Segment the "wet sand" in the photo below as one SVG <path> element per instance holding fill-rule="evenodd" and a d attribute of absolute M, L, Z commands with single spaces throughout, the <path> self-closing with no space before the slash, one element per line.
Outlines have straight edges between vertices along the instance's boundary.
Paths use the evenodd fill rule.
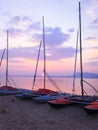
<path fill-rule="evenodd" d="M 92 115 L 88 115 L 81 106 L 77 105 L 73 105 L 69 106 L 59 109 L 54 109 L 50 107 L 47 103 L 45 104 L 38 104 L 34 102 L 31 100 L 22 100 L 15 98 L 16 97 L 11 95 L 9 96 L 0 96 L 0 130 L 98 130 L 98 114 Z"/>

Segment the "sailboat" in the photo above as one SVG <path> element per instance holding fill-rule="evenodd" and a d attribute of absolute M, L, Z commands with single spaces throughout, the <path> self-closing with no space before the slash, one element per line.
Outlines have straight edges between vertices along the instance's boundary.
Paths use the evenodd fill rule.
<path fill-rule="evenodd" d="M 80 81 L 81 85 L 81 95 L 77 95 L 75 94 L 67 96 L 69 97 L 60 98 L 56 100 L 48 101 L 48 103 L 51 107 L 58 108 L 66 106 L 72 104 L 81 104 L 86 105 L 92 102 L 93 101 L 95 101 L 96 97 L 94 96 L 90 96 L 84 95 L 84 89 L 83 82 L 84 82 L 83 78 L 83 74 L 82 61 L 82 47 L 81 32 L 81 6 L 79 1 L 79 25 L 80 31 L 79 29 L 80 37 L 80 63 L 81 77 Z M 76 51 L 77 49 L 78 45 L 77 47 L 78 43 L 76 46 Z M 97 90 L 93 87 L 91 87 L 95 89 L 93 90 L 96 90 L 97 93 Z M 77 40 L 78 38 L 78 32 L 77 34 Z M 75 64 L 76 66 L 76 61 Z"/>
<path fill-rule="evenodd" d="M 38 94 L 44 95 L 47 94 L 53 94 L 58 93 L 54 91 L 46 88 L 46 54 L 45 50 L 46 52 L 45 47 L 45 35 L 44 22 L 44 16 L 42 17 L 43 27 L 43 44 L 44 58 L 44 67 L 43 71 L 44 75 L 43 88 L 38 89 L 36 92 Z"/>
<path fill-rule="evenodd" d="M 64 93 L 66 94 L 61 97 L 57 98 L 58 99 L 48 101 L 48 104 L 53 108 L 60 108 L 68 106 L 74 104 L 70 102 L 69 103 L 69 99 L 72 95 L 68 93 Z"/>
<path fill-rule="evenodd" d="M 48 104 L 53 108 L 60 108 L 68 106 L 73 104 L 75 104 L 67 101 L 69 101 L 69 97 L 73 96 L 73 94 L 66 94 L 65 97 L 62 97 L 54 100 L 48 101 Z M 76 67 L 77 55 L 75 57 L 75 63 L 74 72 L 73 85 L 73 90 L 72 90 L 74 93 L 75 89 L 75 75 Z M 76 46 L 76 55 L 77 53 L 78 41 L 78 33 L 77 31 L 77 35 Z"/>
<path fill-rule="evenodd" d="M 85 95 L 84 86 L 83 82 L 85 82 L 86 83 L 93 88 L 94 88 L 94 91 L 95 89 L 97 93 L 97 90 L 93 87 L 90 85 L 89 84 L 88 82 L 84 81 L 83 76 L 83 69 L 82 65 L 83 67 L 82 62 L 82 44 L 81 31 L 81 5 L 79 1 L 79 30 L 80 40 L 79 38 L 80 44 L 80 72 L 81 70 L 80 74 L 81 80 L 80 78 L 81 91 L 81 95 L 75 95 L 71 97 L 70 98 L 68 102 L 79 104 L 83 104 L 84 105 L 88 104 L 96 99 L 94 98 L 96 97 L 92 96 Z"/>
<path fill-rule="evenodd" d="M 65 93 L 62 93 L 58 86 L 56 84 L 51 77 L 46 71 L 46 65 L 45 61 L 46 63 L 45 50 L 45 43 L 44 28 L 44 16 L 43 18 L 43 38 L 44 52 L 44 88 L 42 89 L 37 90 L 36 92 L 37 94 L 41 94 L 42 95 L 34 98 L 33 99 L 33 100 L 39 103 L 46 103 L 46 102 L 54 100 L 59 98 L 63 98 L 69 95 L 70 94 Z M 52 79 L 52 83 L 54 83 L 54 85 L 59 91 L 60 92 L 56 92 L 52 90 L 48 89 L 46 89 L 46 84 L 45 86 L 46 82 L 46 74 L 51 81 Z"/>
<path fill-rule="evenodd" d="M 15 88 L 17 87 L 13 87 L 10 85 L 8 85 L 9 81 L 8 76 L 9 78 L 8 71 L 8 59 L 9 57 L 8 52 L 9 46 L 8 42 L 9 42 L 8 36 L 9 34 L 9 30 L 7 30 L 7 42 L 6 55 L 6 76 L 4 77 L 6 77 L 5 81 L 5 85 L 1 86 L 0 89 L 0 95 L 8 95 L 12 94 L 21 93 L 26 91 L 30 91 L 29 90 L 21 89 Z M 1 65 L 4 53 L 5 53 L 5 49 L 4 49 L 1 59 L 0 65 Z"/>
<path fill-rule="evenodd" d="M 48 101 L 48 104 L 53 108 L 60 108 L 68 106 L 73 104 L 75 104 L 67 101 L 69 101 L 69 97 L 73 96 L 73 94 L 66 94 L 65 97 L 62 97 L 54 100 Z M 75 74 L 76 68 L 77 54 L 75 57 L 75 63 L 74 72 L 73 85 L 73 90 L 72 90 L 74 93 L 75 89 Z M 77 38 L 76 45 L 76 49 L 78 46 L 78 31 L 77 33 Z M 76 55 L 77 53 L 77 48 L 76 50 Z"/>
<path fill-rule="evenodd" d="M 6 56 L 6 78 L 5 85 L 1 87 L 0 86 L 0 90 L 16 90 L 18 89 L 11 86 L 8 86 L 8 35 L 9 31 L 7 29 L 7 43 Z M 5 52 L 5 48 L 2 55 L 1 61 L 2 63 L 3 56 Z"/>
<path fill-rule="evenodd" d="M 40 94 L 37 94 L 35 90 L 34 92 L 35 80 L 36 82 L 36 76 L 38 65 L 39 58 L 40 54 L 41 44 L 41 40 L 40 43 L 38 53 L 36 66 L 34 76 L 32 88 L 31 92 L 27 92 L 19 94 L 16 94 L 15 97 L 20 99 L 25 100 L 31 99 L 35 97 L 40 96 Z"/>
<path fill-rule="evenodd" d="M 42 40 L 40 41 L 38 53 L 37 57 L 37 61 L 34 75 L 33 83 L 32 88 L 32 92 L 28 92 L 27 94 L 27 92 L 22 94 L 18 94 L 14 96 L 21 99 L 35 99 L 36 101 L 35 97 L 36 98 L 43 95 L 51 94 L 55 94 L 58 93 L 54 91 L 49 89 L 46 89 L 46 62 L 45 47 L 45 37 L 44 22 L 44 17 L 42 17 L 43 25 L 43 43 L 44 57 L 44 72 L 43 70 L 44 74 L 44 83 L 43 81 L 44 85 L 43 84 L 44 87 L 37 90 L 34 90 L 36 78 L 38 66 L 40 54 L 40 52 L 42 44 Z"/>

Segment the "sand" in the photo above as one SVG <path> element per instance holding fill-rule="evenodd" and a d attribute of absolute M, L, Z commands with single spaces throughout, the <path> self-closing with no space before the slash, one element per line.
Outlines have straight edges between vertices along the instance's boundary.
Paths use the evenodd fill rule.
<path fill-rule="evenodd" d="M 92 115 L 88 115 L 80 105 L 73 105 L 69 106 L 59 109 L 54 109 L 50 107 L 47 103 L 45 104 L 38 104 L 31 100 L 21 100 L 17 98 L 14 98 L 16 97 L 11 95 L 9 96 L 0 96 L 0 130 L 98 130 L 98 114 Z"/>

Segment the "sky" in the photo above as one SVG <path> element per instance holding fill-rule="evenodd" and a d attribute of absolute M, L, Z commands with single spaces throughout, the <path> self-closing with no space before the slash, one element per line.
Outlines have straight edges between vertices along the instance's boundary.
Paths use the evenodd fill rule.
<path fill-rule="evenodd" d="M 0 58 L 2 55 L 3 51 L 6 47 L 7 41 L 7 37 L 6 30 L 9 30 L 9 75 L 34 75 L 36 64 L 39 46 L 43 34 L 42 29 L 43 25 L 42 24 L 42 16 L 44 16 L 45 41 L 46 53 L 46 70 L 49 74 L 54 75 L 72 75 L 74 71 L 75 53 L 76 50 L 77 32 L 79 28 L 79 0 L 0 0 Z M 80 0 L 81 4 L 81 15 L 82 41 L 83 63 L 83 72 L 98 73 L 98 16 L 98 0 Z M 43 75 L 43 46 L 41 49 L 39 64 L 38 69 L 38 74 Z M 5 75 L 6 61 L 6 52 L 0 69 L 1 75 Z M 79 49 L 78 49 L 77 72 L 81 71 L 80 70 Z"/>

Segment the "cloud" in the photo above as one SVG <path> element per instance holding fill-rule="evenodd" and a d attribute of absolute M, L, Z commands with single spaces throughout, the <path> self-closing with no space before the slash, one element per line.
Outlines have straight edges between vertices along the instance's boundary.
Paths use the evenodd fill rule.
<path fill-rule="evenodd" d="M 34 58 L 34 60 L 37 55 L 37 51 L 38 53 L 37 48 L 38 47 L 19 47 L 17 48 L 11 48 L 9 51 L 9 57 L 14 58 L 26 58 L 30 59 Z"/>
<path fill-rule="evenodd" d="M 28 26 L 28 30 L 31 31 L 32 29 L 35 30 L 41 30 L 41 24 L 38 20 L 37 22 L 34 22 Z"/>
<path fill-rule="evenodd" d="M 92 6 L 96 7 L 97 9 L 98 5 L 98 0 L 90 0 Z"/>
<path fill-rule="evenodd" d="M 66 34 L 60 31 L 62 30 L 58 27 L 57 27 L 53 29 L 51 33 L 50 31 L 50 33 L 46 35 L 46 41 L 48 46 L 53 45 L 51 46 L 56 46 L 60 45 L 64 42 L 67 42 L 69 39 L 69 34 Z"/>
<path fill-rule="evenodd" d="M 49 53 L 47 54 L 51 54 L 47 57 L 49 60 L 56 60 L 64 58 L 68 58 L 73 57 L 75 53 L 75 49 L 71 47 L 68 47 L 64 48 L 54 48 L 56 49 L 52 48 L 51 49 L 51 50 L 46 51 Z"/>
<path fill-rule="evenodd" d="M 93 27 L 91 28 L 95 29 L 98 29 L 98 16 L 92 23 Z"/>
<path fill-rule="evenodd" d="M 22 33 L 24 33 L 22 29 L 20 29 L 10 28 L 9 31 L 9 35 L 12 37 L 17 37 L 15 38 L 20 37 L 24 34 Z"/>
<path fill-rule="evenodd" d="M 20 28 L 28 26 L 28 23 L 29 25 L 32 21 L 32 19 L 30 17 L 26 16 L 15 16 L 14 18 L 13 16 L 9 22 L 10 25 L 18 28 L 19 27 Z"/>
<path fill-rule="evenodd" d="M 16 16 L 14 17 L 13 17 L 9 20 L 7 24 L 7 28 L 9 29 L 11 33 L 13 33 L 12 37 L 13 36 L 15 36 L 15 33 L 20 33 L 18 34 L 22 33 L 26 33 L 26 35 L 31 34 L 29 33 L 34 33 L 34 31 L 40 31 L 41 29 L 41 22 L 39 21 L 34 21 L 33 18 L 32 18 L 28 16 Z"/>
<path fill-rule="evenodd" d="M 22 47 L 22 44 L 21 47 L 17 47 L 9 48 L 9 57 L 12 58 L 22 58 L 20 57 L 26 58 L 35 59 L 37 58 L 38 48 L 39 41 L 41 40 L 43 34 L 42 33 L 42 26 L 40 21 L 32 21 L 34 20 L 27 16 L 14 16 L 16 17 L 12 17 L 12 18 L 9 22 L 9 35 L 17 39 L 17 37 L 27 37 L 28 41 L 26 41 L 29 45 L 29 41 L 31 43 L 35 42 L 34 43 L 38 42 L 37 43 L 35 47 L 31 46 Z M 74 55 L 75 49 L 71 47 L 68 47 L 64 48 L 60 46 L 64 43 L 67 43 L 68 45 L 68 42 L 72 34 L 73 31 L 74 33 L 74 28 L 70 28 L 67 33 L 62 32 L 61 28 L 60 27 L 56 27 L 52 28 L 53 27 L 47 27 L 46 25 L 45 30 L 45 39 L 46 51 L 47 59 L 52 60 L 56 60 L 64 58 L 72 57 Z M 21 41 L 17 40 L 17 42 L 19 42 Z M 43 58 L 41 55 L 41 59 Z M 16 43 L 18 44 L 20 43 Z M 41 51 L 43 51 L 42 49 Z"/>
<path fill-rule="evenodd" d="M 93 23 L 98 25 L 98 18 L 96 18 L 93 22 Z"/>
<path fill-rule="evenodd" d="M 14 38 L 18 38 L 18 41 L 17 39 L 15 40 L 21 43 L 21 41 L 19 41 L 19 39 L 20 37 L 24 39 L 24 37 L 27 41 L 29 46 L 33 41 L 33 43 L 37 43 L 38 44 L 41 39 L 43 34 L 42 33 L 42 22 L 38 21 L 34 21 L 33 18 L 32 18 L 28 16 L 15 16 L 11 18 L 11 21 L 10 19 L 8 23 L 9 25 L 8 27 L 9 31 L 9 35 Z M 48 48 L 52 46 L 53 47 L 57 47 L 63 44 L 64 43 L 68 42 L 68 41 L 70 38 L 72 32 L 74 32 L 74 28 L 70 28 L 67 33 L 62 32 L 61 28 L 56 26 L 56 27 L 53 28 L 51 27 L 46 26 L 45 29 L 45 37 L 46 47 L 48 47 Z M 19 44 L 18 42 L 17 44 Z M 22 47 L 22 44 L 21 45 Z"/>
<path fill-rule="evenodd" d="M 32 20 L 28 17 L 22 17 L 16 16 L 11 19 L 10 24 L 12 24 L 12 28 L 10 25 L 9 32 L 10 36 L 15 38 L 24 36 L 24 35 L 30 39 L 26 42 L 37 42 L 36 46 L 34 47 L 22 47 L 22 44 L 21 47 L 17 47 L 9 48 L 9 58 L 13 59 L 16 58 L 21 58 L 36 59 L 37 57 L 38 51 L 39 45 L 38 47 L 39 41 L 40 41 L 42 37 L 42 33 L 41 24 L 39 21 L 35 22 L 31 22 Z M 71 33 L 63 33 L 60 27 L 53 27 L 55 28 L 49 27 L 45 27 L 45 39 L 46 51 L 47 59 L 52 60 L 56 60 L 64 58 L 72 57 L 74 55 L 75 49 L 71 47 L 67 47 L 65 48 L 61 47 L 62 44 L 68 42 L 71 36 Z M 24 28 L 21 27 L 22 23 L 24 23 L 26 24 L 26 29 L 24 25 L 25 24 L 23 24 Z M 72 28 L 68 30 L 70 31 L 68 32 L 72 32 L 75 30 Z M 31 33 L 32 30 L 36 32 Z M 43 57 L 41 54 L 41 59 L 43 59 Z M 43 50 L 44 49 L 40 50 L 43 51 Z M 17 44 L 19 44 L 18 42 Z M 41 53 L 43 53 L 42 51 Z"/>
<path fill-rule="evenodd" d="M 13 48 L 9 49 L 9 58 L 12 62 L 13 60 L 11 59 L 18 58 L 22 58 L 31 59 L 35 59 L 35 60 L 37 59 L 38 51 L 39 46 L 35 46 L 37 47 L 23 47 Z M 50 48 L 48 49 L 46 49 L 46 54 L 47 60 L 60 60 L 58 59 L 73 57 L 75 52 L 75 49 L 71 47 L 61 48 L 52 48 L 52 46 L 50 50 Z M 41 49 L 40 59 L 43 59 L 43 49 Z M 2 52 L 2 50 L 0 50 L 0 55 Z"/>
<path fill-rule="evenodd" d="M 86 9 L 86 13 L 93 18 L 97 17 L 96 16 L 96 14 L 94 10 L 95 9 L 93 9 L 90 7 Z"/>
<path fill-rule="evenodd" d="M 10 59 L 10 62 L 15 63 L 21 63 L 23 62 L 17 59 Z"/>
<path fill-rule="evenodd" d="M 68 31 L 71 33 L 72 33 L 76 30 L 74 28 L 70 28 Z"/>
<path fill-rule="evenodd" d="M 63 43 L 68 41 L 70 37 L 70 34 L 67 34 L 63 33 L 59 27 L 54 27 L 56 28 L 48 28 L 44 29 L 46 30 L 45 36 L 46 46 L 51 48 L 51 46 L 54 47 L 56 47 L 62 44 L 63 44 Z M 41 35 L 43 34 L 34 34 L 35 39 L 37 39 L 41 38 Z"/>
<path fill-rule="evenodd" d="M 37 30 L 41 30 L 41 22 L 39 21 L 34 21 L 33 18 L 32 18 L 28 16 L 15 16 L 11 18 L 8 23 L 9 25 L 9 27 L 17 28 L 25 30 L 32 30 L 30 29 Z"/>
<path fill-rule="evenodd" d="M 96 66 L 97 68 L 98 64 L 98 60 L 96 61 L 95 61 L 84 63 L 90 67 L 95 67 Z M 97 59 L 98 59 L 98 58 L 97 57 Z"/>
<path fill-rule="evenodd" d="M 90 61 L 95 60 L 93 61 L 98 60 L 98 56 L 94 57 L 89 59 L 92 60 Z"/>
<path fill-rule="evenodd" d="M 98 4 L 98 0 L 85 0 L 87 1 L 83 0 L 84 4 L 86 8 L 86 10 L 85 8 L 86 12 L 90 17 L 95 18 L 96 18 L 97 14 Z"/>
<path fill-rule="evenodd" d="M 95 40 L 97 38 L 95 37 L 88 37 L 84 40 Z"/>

